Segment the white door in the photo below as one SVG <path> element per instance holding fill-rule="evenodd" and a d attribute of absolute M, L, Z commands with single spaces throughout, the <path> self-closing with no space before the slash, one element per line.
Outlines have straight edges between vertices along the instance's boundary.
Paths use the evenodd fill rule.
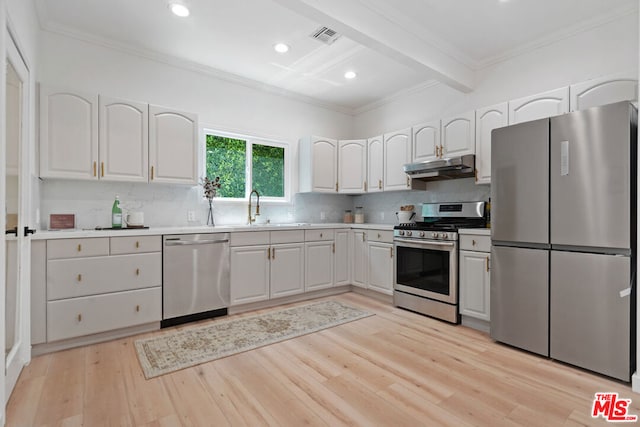
<path fill-rule="evenodd" d="M 460 314 L 488 321 L 490 320 L 490 254 L 470 251 L 460 251 Z"/>
<path fill-rule="evenodd" d="M 410 188 L 410 180 L 408 176 L 404 171 L 403 166 L 411 162 L 411 128 L 407 128 L 402 130 L 390 133 L 384 134 L 384 191 L 402 190 L 406 190 Z"/>
<path fill-rule="evenodd" d="M 297 294 L 304 292 L 304 243 L 294 243 L 292 244 L 286 244 L 272 245 L 271 250 L 270 281 L 270 297 L 273 298 Z"/>
<path fill-rule="evenodd" d="M 570 110 L 575 111 L 608 104 L 621 101 L 637 101 L 638 85 L 637 74 L 626 73 L 598 78 L 575 84 L 570 86 Z"/>
<path fill-rule="evenodd" d="M 366 230 L 353 230 L 353 246 L 352 253 L 353 259 L 352 284 L 361 287 L 366 287 L 367 280 L 368 258 L 368 253 L 366 239 Z"/>
<path fill-rule="evenodd" d="M 508 102 L 509 110 L 509 124 L 514 124 L 560 115 L 569 112 L 569 86 L 534 95 L 528 96 L 514 100 Z"/>
<path fill-rule="evenodd" d="M 310 291 L 332 287 L 334 283 L 333 241 L 319 241 L 317 242 L 309 242 L 305 243 L 305 291 Z"/>
<path fill-rule="evenodd" d="M 418 162 L 432 160 L 440 157 L 440 146 L 441 142 L 440 137 L 440 120 L 436 120 L 418 125 L 412 127 L 413 137 L 413 162 Z"/>
<path fill-rule="evenodd" d="M 261 301 L 269 299 L 270 289 L 269 290 L 270 276 L 270 263 L 268 257 L 270 253 L 270 248 L 264 244 L 259 246 L 232 247 L 230 253 L 230 302 L 232 306 L 252 302 Z"/>
<path fill-rule="evenodd" d="M 476 157 L 475 161 L 476 169 L 476 184 L 490 184 L 491 180 L 491 130 L 508 125 L 508 104 L 505 102 L 476 110 L 476 132 L 475 136 L 476 152 Z"/>
<path fill-rule="evenodd" d="M 157 106 L 149 105 L 149 168 L 150 182 L 185 184 L 195 185 L 198 181 L 197 169 L 198 153 L 198 126 L 197 115 Z"/>
<path fill-rule="evenodd" d="M 440 151 L 441 157 L 460 156 L 475 153 L 475 110 L 470 112 L 442 119 L 441 122 L 442 130 Z"/>
<path fill-rule="evenodd" d="M 338 189 L 338 176 L 337 172 L 338 154 L 338 145 L 336 140 L 325 138 L 314 137 L 311 144 L 312 167 L 312 192 L 324 192 L 335 193 Z"/>
<path fill-rule="evenodd" d="M 99 95 L 99 146 L 100 180 L 148 182 L 148 104 L 141 103 L 112 98 Z"/>
<path fill-rule="evenodd" d="M 393 291 L 393 245 L 388 243 L 370 242 L 368 245 L 368 288 L 386 294 L 391 295 Z"/>
<path fill-rule="evenodd" d="M 66 178 L 92 180 L 98 179 L 97 167 L 98 157 L 98 94 L 81 93 L 73 91 L 60 90 L 41 85 L 40 90 L 40 176 L 52 178 Z"/>
<path fill-rule="evenodd" d="M 334 263 L 335 273 L 334 284 L 335 286 L 346 285 L 350 283 L 349 276 L 350 255 L 349 246 L 349 230 L 336 230 L 334 235 L 335 239 L 333 246 Z"/>
<path fill-rule="evenodd" d="M 11 221 L 15 226 L 15 232 L 10 236 L 9 250 L 6 254 L 6 267 L 3 312 L 5 324 L 4 330 L 3 351 L 5 371 L 3 393 L 6 402 L 9 398 L 22 369 L 30 360 L 30 303 L 29 299 L 30 281 L 30 239 L 26 231 L 30 228 L 31 170 L 31 159 L 33 152 L 29 134 L 30 100 L 30 76 L 29 71 L 10 35 L 6 34 L 7 52 L 6 84 L 14 86 L 6 92 L 6 145 L 13 145 L 18 154 L 16 175 L 5 176 L 5 225 L 11 214 Z"/>
<path fill-rule="evenodd" d="M 367 139 L 367 193 L 383 191 L 384 150 L 383 145 L 383 135 Z"/>
<path fill-rule="evenodd" d="M 367 147 L 367 140 L 342 140 L 338 142 L 339 147 L 338 156 L 338 183 L 339 193 L 354 194 L 364 193 L 366 190 L 367 155 L 366 151 Z"/>

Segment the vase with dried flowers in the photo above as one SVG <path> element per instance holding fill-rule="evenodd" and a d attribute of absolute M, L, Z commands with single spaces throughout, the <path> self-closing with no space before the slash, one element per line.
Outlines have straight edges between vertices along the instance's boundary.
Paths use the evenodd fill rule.
<path fill-rule="evenodd" d="M 207 225 L 215 225 L 214 223 L 212 207 L 212 201 L 217 195 L 217 193 L 221 186 L 220 178 L 215 176 L 215 179 L 210 179 L 209 177 L 205 177 L 201 179 L 201 184 L 203 188 L 204 192 L 204 198 L 208 199 L 209 205 L 209 209 L 207 221 Z"/>

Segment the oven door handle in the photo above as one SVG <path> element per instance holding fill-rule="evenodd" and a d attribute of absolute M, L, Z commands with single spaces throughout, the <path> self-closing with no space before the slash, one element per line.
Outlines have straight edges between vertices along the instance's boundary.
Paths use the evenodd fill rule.
<path fill-rule="evenodd" d="M 400 239 L 396 238 L 393 243 L 402 244 L 399 246 L 407 246 L 417 248 L 428 248 L 429 246 L 433 247 L 450 248 L 452 249 L 455 248 L 456 242 L 449 242 L 427 241 L 419 241 L 404 239 Z"/>

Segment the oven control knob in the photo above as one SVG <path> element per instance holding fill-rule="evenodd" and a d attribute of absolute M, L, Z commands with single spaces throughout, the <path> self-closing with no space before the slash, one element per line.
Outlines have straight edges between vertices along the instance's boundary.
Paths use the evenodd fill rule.
<path fill-rule="evenodd" d="M 424 231 L 420 231 L 419 236 L 420 237 L 424 237 L 425 235 Z"/>
<path fill-rule="evenodd" d="M 412 234 L 412 232 L 410 231 L 406 231 L 406 236 L 411 236 Z"/>
<path fill-rule="evenodd" d="M 433 237 L 431 238 L 435 238 L 434 239 L 438 237 L 438 233 L 433 232 L 431 236 Z"/>
<path fill-rule="evenodd" d="M 447 233 L 443 233 L 439 236 L 443 239 L 447 239 L 448 236 Z"/>
<path fill-rule="evenodd" d="M 399 230 L 398 234 L 401 236 L 403 236 L 405 234 L 403 230 Z"/>

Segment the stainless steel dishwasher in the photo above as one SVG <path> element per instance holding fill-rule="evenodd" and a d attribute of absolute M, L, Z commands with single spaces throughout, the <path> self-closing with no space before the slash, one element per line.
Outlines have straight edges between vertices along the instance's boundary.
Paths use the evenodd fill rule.
<path fill-rule="evenodd" d="M 229 233 L 212 233 L 208 234 L 174 235 L 163 235 L 163 319 L 160 327 L 165 327 L 187 322 L 226 314 L 230 299 L 229 244 Z"/>

